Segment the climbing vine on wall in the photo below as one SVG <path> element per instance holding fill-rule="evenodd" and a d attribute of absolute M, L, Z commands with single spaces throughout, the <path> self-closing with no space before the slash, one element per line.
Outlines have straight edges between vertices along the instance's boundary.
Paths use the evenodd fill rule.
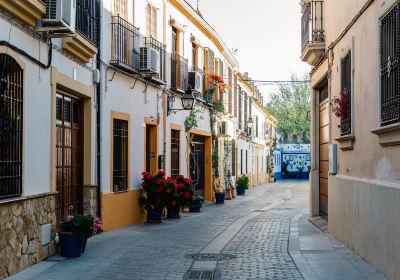
<path fill-rule="evenodd" d="M 210 114 L 210 126 L 212 137 L 212 146 L 213 150 L 212 155 L 212 163 L 213 177 L 213 181 L 217 178 L 218 178 L 220 173 L 219 166 L 219 150 L 217 134 L 217 118 L 216 113 L 214 108 L 210 108 L 209 112 Z"/>

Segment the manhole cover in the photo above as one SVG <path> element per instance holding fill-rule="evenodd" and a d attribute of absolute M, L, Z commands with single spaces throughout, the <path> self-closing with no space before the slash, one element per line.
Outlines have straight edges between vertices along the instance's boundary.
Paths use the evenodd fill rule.
<path fill-rule="evenodd" d="M 184 257 L 190 258 L 194 260 L 201 261 L 220 261 L 232 259 L 235 259 L 236 257 L 235 255 L 225 254 L 189 254 L 191 255 L 187 255 Z"/>
<path fill-rule="evenodd" d="M 188 278 L 189 279 L 199 279 L 210 280 L 214 279 L 214 275 L 215 271 L 207 271 L 193 270 L 195 271 L 190 271 Z"/>

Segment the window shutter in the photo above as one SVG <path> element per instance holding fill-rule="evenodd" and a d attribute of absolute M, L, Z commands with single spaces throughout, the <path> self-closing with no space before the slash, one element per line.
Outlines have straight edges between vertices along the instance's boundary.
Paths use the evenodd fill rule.
<path fill-rule="evenodd" d="M 234 97 L 234 109 L 233 107 L 234 112 L 234 116 L 237 117 L 238 113 L 238 92 L 237 77 L 235 73 L 234 76 L 234 82 L 233 86 L 234 94 L 233 99 Z M 240 94 L 240 91 L 239 92 Z"/>
<path fill-rule="evenodd" d="M 346 135 L 351 134 L 351 95 L 352 79 L 351 58 L 351 52 L 350 52 L 342 59 L 341 64 L 341 86 L 342 92 L 346 91 L 348 92 L 350 97 L 350 101 L 346 109 L 347 113 L 347 117 L 341 119 L 341 135 Z"/>
<path fill-rule="evenodd" d="M 231 144 L 232 154 L 232 165 L 231 169 L 232 169 L 231 175 L 234 176 L 236 176 L 236 144 L 235 140 L 232 140 L 232 146 Z"/>
<path fill-rule="evenodd" d="M 208 51 L 208 72 L 212 74 L 214 73 L 214 53 L 210 48 Z"/>
<path fill-rule="evenodd" d="M 156 39 L 157 39 L 157 12 L 155 7 L 152 7 L 151 10 L 151 36 Z"/>
<path fill-rule="evenodd" d="M 145 29 L 146 37 L 150 37 L 151 33 L 151 28 L 152 24 L 151 19 L 152 8 L 150 4 L 147 4 L 146 7 L 146 16 L 145 25 L 146 23 Z"/>
<path fill-rule="evenodd" d="M 380 99 L 381 121 L 381 126 L 389 125 L 400 121 L 400 83 L 398 78 L 399 74 L 400 52 L 400 45 L 399 41 L 400 37 L 400 28 L 399 24 L 400 20 L 400 4 L 398 4 L 380 21 L 380 72 L 381 86 Z"/>

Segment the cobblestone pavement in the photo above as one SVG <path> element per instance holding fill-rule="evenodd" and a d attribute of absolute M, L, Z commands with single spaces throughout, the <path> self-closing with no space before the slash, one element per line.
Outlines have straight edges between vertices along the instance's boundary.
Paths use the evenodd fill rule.
<path fill-rule="evenodd" d="M 308 184 L 304 182 L 289 181 L 284 183 L 269 184 L 249 190 L 245 196 L 229 201 L 224 205 L 211 205 L 204 207 L 201 213 L 183 213 L 180 220 L 165 220 L 162 224 L 156 225 L 142 224 L 104 233 L 89 240 L 85 254 L 77 259 L 68 259 L 61 262 L 44 261 L 14 276 L 11 280 L 35 279 L 39 280 L 108 279 L 147 279 L 272 279 L 303 279 L 295 263 L 288 252 L 290 230 L 293 219 L 306 211 L 308 203 Z M 311 264 L 301 259 L 308 269 Z M 311 271 L 313 276 L 316 268 L 302 271 Z M 296 258 L 300 259 L 300 252 Z M 323 275 L 323 270 L 319 271 Z"/>

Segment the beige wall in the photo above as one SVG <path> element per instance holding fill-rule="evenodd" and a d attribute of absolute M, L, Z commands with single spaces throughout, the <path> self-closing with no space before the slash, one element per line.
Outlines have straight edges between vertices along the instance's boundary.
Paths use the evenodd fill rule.
<path fill-rule="evenodd" d="M 319 136 L 318 121 L 318 84 L 324 77 L 329 76 L 330 99 L 340 94 L 340 62 L 350 49 L 352 51 L 353 75 L 353 129 L 354 141 L 352 150 L 341 151 L 339 142 L 335 140 L 340 137 L 339 119 L 331 113 L 330 119 L 331 143 L 338 143 L 338 175 L 329 175 L 329 231 L 352 248 L 368 261 L 382 271 L 391 279 L 400 279 L 400 244 L 397 240 L 400 235 L 400 230 L 396 222 L 400 215 L 399 201 L 400 193 L 400 145 L 385 147 L 379 144 L 379 137 L 370 131 L 379 126 L 379 95 L 378 74 L 379 18 L 394 1 L 389 1 L 375 0 L 334 48 L 330 67 L 327 59 L 314 71 L 311 80 L 314 90 L 313 94 L 312 149 L 313 169 L 311 175 L 311 214 L 318 215 L 319 176 L 318 155 Z M 327 47 L 336 39 L 368 0 L 325 0 L 324 14 L 326 42 Z"/>

